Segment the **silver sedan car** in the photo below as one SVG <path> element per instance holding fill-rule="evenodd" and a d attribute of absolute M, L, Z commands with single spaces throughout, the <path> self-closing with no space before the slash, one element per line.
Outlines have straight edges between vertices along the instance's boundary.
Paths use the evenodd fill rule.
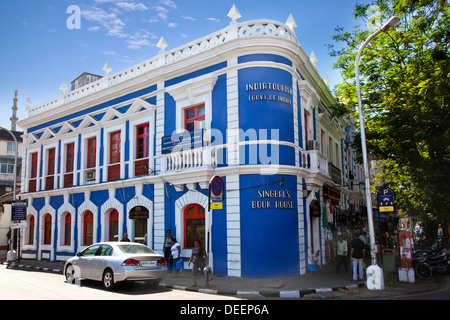
<path fill-rule="evenodd" d="M 127 242 L 102 242 L 90 246 L 82 251 L 77 253 L 75 257 L 69 259 L 65 262 L 64 273 L 67 283 L 73 283 L 80 279 L 88 279 L 102 281 L 103 285 L 105 289 L 111 289 L 116 283 L 124 281 L 148 281 L 159 282 L 166 272 L 167 268 L 165 258 L 148 247 L 139 243 Z"/>

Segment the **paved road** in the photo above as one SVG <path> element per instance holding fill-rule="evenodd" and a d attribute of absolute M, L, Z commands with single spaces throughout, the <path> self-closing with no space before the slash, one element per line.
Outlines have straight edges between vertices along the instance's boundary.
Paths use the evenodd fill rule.
<path fill-rule="evenodd" d="M 223 296 L 177 290 L 173 290 L 150 285 L 143 283 L 129 283 L 123 284 L 113 291 L 109 292 L 102 289 L 101 284 L 93 281 L 82 281 L 80 286 L 65 283 L 63 276 L 59 274 L 10 269 L 6 269 L 6 265 L 0 265 L 0 300 L 76 300 L 80 299 L 85 300 L 151 300 L 239 300 L 235 297 Z"/>

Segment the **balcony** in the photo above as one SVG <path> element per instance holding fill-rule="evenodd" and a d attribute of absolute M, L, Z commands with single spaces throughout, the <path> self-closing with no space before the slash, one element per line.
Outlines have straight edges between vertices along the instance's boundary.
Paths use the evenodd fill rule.
<path fill-rule="evenodd" d="M 149 166 L 149 159 L 147 158 L 143 159 L 141 159 L 135 160 L 134 165 L 134 176 L 136 177 L 141 176 L 145 176 L 150 174 L 151 170 Z"/>
<path fill-rule="evenodd" d="M 162 172 L 167 173 L 204 168 L 212 167 L 216 166 L 217 162 L 215 148 L 207 147 L 205 148 L 199 148 L 180 151 L 162 155 L 161 159 L 162 161 Z"/>
<path fill-rule="evenodd" d="M 73 186 L 73 173 L 71 172 L 72 173 L 68 173 L 64 174 L 64 188 L 74 187 Z"/>
<path fill-rule="evenodd" d="M 33 178 L 35 179 L 30 179 L 29 181 L 28 188 L 28 192 L 36 192 L 37 180 L 37 179 Z"/>
<path fill-rule="evenodd" d="M 328 175 L 328 162 L 327 158 L 322 155 L 318 150 L 310 150 L 308 151 L 303 151 L 302 154 L 302 160 L 303 168 L 306 168 L 312 171 L 317 171 L 322 173 L 326 175 Z"/>
<path fill-rule="evenodd" d="M 332 181 L 338 185 L 340 185 L 342 184 L 341 177 L 341 170 L 337 167 L 331 163 L 328 164 L 328 169 L 329 175 Z"/>
<path fill-rule="evenodd" d="M 51 176 L 47 176 L 45 180 L 45 190 L 53 190 L 54 188 L 54 177 L 52 174 Z"/>
<path fill-rule="evenodd" d="M 111 165 L 108 166 L 108 181 L 115 181 L 120 180 L 120 162 L 119 164 L 115 164 Z"/>

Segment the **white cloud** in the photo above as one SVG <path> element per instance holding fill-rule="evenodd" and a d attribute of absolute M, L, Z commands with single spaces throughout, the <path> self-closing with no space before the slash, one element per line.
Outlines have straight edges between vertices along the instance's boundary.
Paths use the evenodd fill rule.
<path fill-rule="evenodd" d="M 119 2 L 115 4 L 122 9 L 128 11 L 136 11 L 134 10 L 143 11 L 148 10 L 148 7 L 143 4 L 143 3 L 125 2 Z"/>
<path fill-rule="evenodd" d="M 169 0 L 161 0 L 160 3 L 169 7 L 175 9 L 177 8 L 176 4 L 173 1 Z"/>
<path fill-rule="evenodd" d="M 127 40 L 126 38 L 127 48 L 135 50 L 139 50 L 140 49 L 144 46 L 154 46 L 154 42 L 153 44 L 150 39 L 157 39 L 156 35 L 152 33 L 145 30 L 142 30 L 137 32 L 133 35 L 128 35 Z"/>
<path fill-rule="evenodd" d="M 193 21 L 197 21 L 197 19 L 190 16 L 182 16 L 182 19 L 187 20 Z"/>
<path fill-rule="evenodd" d="M 205 20 L 209 21 L 213 21 L 219 23 L 220 21 L 220 19 L 214 18 L 210 17 L 212 18 L 206 18 Z"/>
<path fill-rule="evenodd" d="M 169 24 L 168 22 L 168 27 L 173 28 L 177 27 L 179 25 L 177 23 L 171 22 Z"/>
<path fill-rule="evenodd" d="M 108 35 L 117 37 L 122 38 L 126 37 L 126 34 L 122 31 L 125 24 L 117 15 L 117 13 L 112 12 L 108 12 L 102 9 L 98 8 L 92 8 L 94 9 L 82 10 L 82 15 L 86 20 L 95 22 L 107 30 Z M 99 31 L 95 28 L 90 31 Z"/>

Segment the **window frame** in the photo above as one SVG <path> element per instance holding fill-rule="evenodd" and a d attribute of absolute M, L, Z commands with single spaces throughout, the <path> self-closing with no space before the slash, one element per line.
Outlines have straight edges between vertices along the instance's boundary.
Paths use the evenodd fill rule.
<path fill-rule="evenodd" d="M 50 213 L 46 213 L 43 218 L 43 245 L 51 245 L 52 243 L 52 216 Z"/>
<path fill-rule="evenodd" d="M 34 215 L 30 215 L 28 219 L 28 240 L 27 245 L 34 245 L 35 229 L 35 219 Z"/>
<path fill-rule="evenodd" d="M 93 213 L 89 210 L 86 210 L 83 214 L 83 246 L 89 246 L 93 244 L 94 242 L 94 217 Z M 91 238 L 92 236 L 91 243 L 89 243 L 87 242 L 88 238 L 87 240 L 88 233 L 87 235 L 87 223 L 92 223 L 92 233 Z M 92 217 L 88 218 L 88 216 L 89 215 Z"/>
<path fill-rule="evenodd" d="M 64 217 L 64 238 L 63 245 L 66 246 L 71 246 L 72 228 L 72 216 L 70 212 L 66 212 L 66 214 Z M 69 217 L 69 221 L 68 219 Z M 68 232 L 69 230 L 69 234 Z"/>
<path fill-rule="evenodd" d="M 205 103 L 202 103 L 197 105 L 189 107 L 183 109 L 184 119 L 184 129 L 188 131 L 194 131 L 200 129 L 200 122 L 202 121 L 206 122 L 206 110 Z M 194 117 L 192 117 L 188 119 L 187 117 L 187 113 L 192 110 L 194 110 Z M 188 124 L 192 124 L 193 122 L 194 126 L 193 130 L 188 130 Z M 203 106 L 204 110 L 203 115 L 199 115 L 199 111 Z"/>
<path fill-rule="evenodd" d="M 96 159 L 97 153 L 97 136 L 94 136 L 86 138 L 86 169 L 91 169 L 95 168 L 97 163 Z M 91 150 L 93 152 L 92 157 L 92 161 L 90 161 L 90 154 Z M 94 141 L 93 145 L 90 145 L 90 141 Z"/>
<path fill-rule="evenodd" d="M 116 164 L 120 163 L 121 159 L 121 141 L 121 130 L 117 130 L 109 133 L 109 164 Z M 113 157 L 113 146 L 116 146 L 117 155 Z M 114 139 L 113 140 L 113 136 L 117 136 L 119 138 Z M 113 162 L 113 158 L 117 158 L 115 162 Z"/>
<path fill-rule="evenodd" d="M 142 159 L 149 158 L 150 152 L 150 126 L 148 121 L 147 123 L 141 124 L 136 126 L 136 158 L 134 159 Z M 140 157 L 139 147 L 141 144 L 139 143 L 139 139 L 144 139 L 145 142 L 142 144 L 144 147 L 143 155 L 141 156 Z M 146 129 L 144 133 L 140 134 L 139 135 L 139 130 L 140 128 L 144 128 Z"/>

